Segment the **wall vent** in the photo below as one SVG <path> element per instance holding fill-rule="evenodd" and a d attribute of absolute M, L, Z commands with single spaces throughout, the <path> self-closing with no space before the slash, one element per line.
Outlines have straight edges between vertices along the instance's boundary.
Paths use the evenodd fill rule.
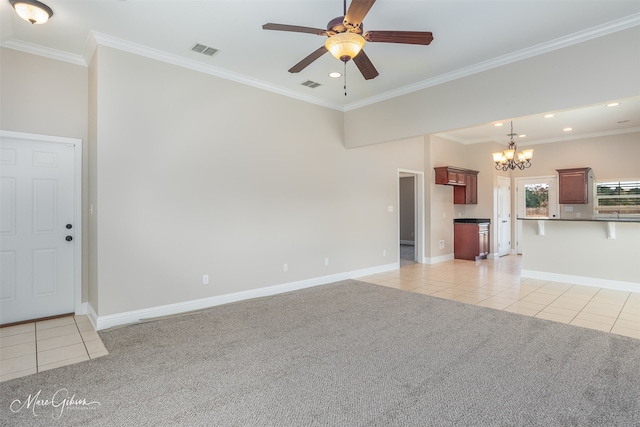
<path fill-rule="evenodd" d="M 202 44 L 196 43 L 191 49 L 192 51 L 203 54 L 203 55 L 212 56 L 216 54 L 219 50 Z"/>
<path fill-rule="evenodd" d="M 321 84 L 310 80 L 308 80 L 300 84 L 306 86 L 310 88 L 315 88 L 319 86 L 321 86 Z"/>

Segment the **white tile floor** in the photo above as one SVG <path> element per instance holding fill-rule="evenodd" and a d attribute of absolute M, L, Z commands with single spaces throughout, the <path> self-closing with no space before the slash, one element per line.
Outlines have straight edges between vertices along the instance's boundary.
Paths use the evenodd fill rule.
<path fill-rule="evenodd" d="M 108 354 L 99 336 L 86 316 L 68 316 L 55 319 L 28 323 L 4 328 L 0 328 L 0 382 L 71 364 L 96 358 Z"/>
<path fill-rule="evenodd" d="M 640 339 L 640 293 L 621 291 L 540 280 L 520 278 L 521 257 L 513 255 L 493 260 L 470 261 L 454 260 L 436 264 L 412 264 L 406 265 L 397 270 L 371 276 L 357 278 L 362 281 L 471 304 L 603 331 Z"/>

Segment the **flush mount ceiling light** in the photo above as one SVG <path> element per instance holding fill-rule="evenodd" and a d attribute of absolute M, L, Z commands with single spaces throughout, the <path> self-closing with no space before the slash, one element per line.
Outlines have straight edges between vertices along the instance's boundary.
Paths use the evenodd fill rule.
<path fill-rule="evenodd" d="M 52 17 L 53 13 L 52 9 L 46 5 L 36 0 L 9 0 L 12 6 L 21 18 L 33 24 L 44 24 Z"/>
<path fill-rule="evenodd" d="M 533 149 L 528 149 L 521 152 L 517 153 L 517 148 L 513 137 L 517 135 L 513 131 L 513 124 L 511 121 L 511 133 L 507 135 L 510 137 L 508 149 L 501 152 L 492 153 L 495 164 L 495 169 L 506 171 L 510 169 L 513 170 L 517 168 L 522 170 L 531 166 L 531 160 L 533 156 Z"/>

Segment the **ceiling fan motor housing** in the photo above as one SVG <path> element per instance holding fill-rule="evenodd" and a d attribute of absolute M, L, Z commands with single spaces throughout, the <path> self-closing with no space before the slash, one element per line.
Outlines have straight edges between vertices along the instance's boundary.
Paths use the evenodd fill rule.
<path fill-rule="evenodd" d="M 350 32 L 358 34 L 362 34 L 363 31 L 362 24 L 355 26 L 346 22 L 344 16 L 340 16 L 331 20 L 327 25 L 327 35 L 330 36 L 336 34 L 347 32 Z"/>

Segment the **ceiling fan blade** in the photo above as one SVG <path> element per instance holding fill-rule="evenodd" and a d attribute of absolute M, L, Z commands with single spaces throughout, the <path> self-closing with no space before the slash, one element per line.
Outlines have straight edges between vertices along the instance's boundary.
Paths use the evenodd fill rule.
<path fill-rule="evenodd" d="M 309 65 L 328 51 L 324 45 L 313 52 L 298 63 L 288 70 L 291 73 L 297 73 L 301 71 Z"/>
<path fill-rule="evenodd" d="M 263 29 L 267 30 L 288 31 L 290 32 L 307 33 L 319 35 L 326 35 L 326 30 L 322 29 L 300 26 L 289 25 L 283 24 L 267 23 L 262 26 Z"/>
<path fill-rule="evenodd" d="M 376 42 L 397 43 L 410 44 L 429 45 L 433 39 L 433 36 L 431 32 L 410 31 L 368 31 L 363 36 L 367 42 Z"/>
<path fill-rule="evenodd" d="M 362 49 L 353 59 L 354 62 L 362 74 L 366 81 L 374 78 L 380 75 L 368 57 Z"/>
<path fill-rule="evenodd" d="M 350 5 L 345 15 L 344 22 L 352 26 L 356 27 L 360 25 L 368 12 L 375 2 L 375 0 L 352 0 Z"/>

